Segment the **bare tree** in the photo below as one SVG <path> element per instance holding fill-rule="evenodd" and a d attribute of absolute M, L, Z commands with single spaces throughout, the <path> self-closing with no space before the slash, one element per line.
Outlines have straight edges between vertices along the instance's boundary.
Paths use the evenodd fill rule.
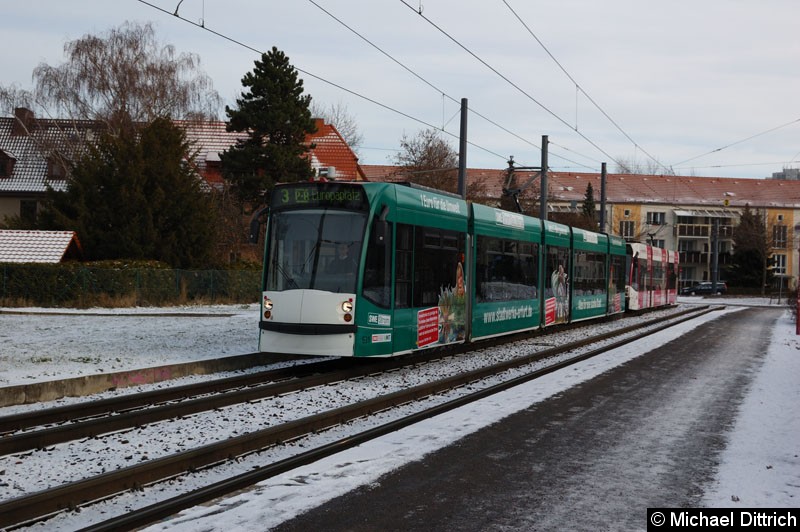
<path fill-rule="evenodd" d="M 671 167 L 667 167 L 654 160 L 639 161 L 635 158 L 628 159 L 623 157 L 615 159 L 616 165 L 615 173 L 622 174 L 660 175 L 677 175 Z"/>
<path fill-rule="evenodd" d="M 313 117 L 323 118 L 327 123 L 332 124 L 342 136 L 350 148 L 357 154 L 359 148 L 363 142 L 363 136 L 360 132 L 355 118 L 349 111 L 345 105 L 340 102 L 336 104 L 331 104 L 326 107 L 312 102 L 310 109 Z"/>
<path fill-rule="evenodd" d="M 401 168 L 401 173 L 412 182 L 425 186 L 454 193 L 458 190 L 458 152 L 449 144 L 439 136 L 438 130 L 433 129 L 422 130 L 414 137 L 409 137 L 404 134 L 400 142 L 402 150 L 394 156 L 394 163 Z M 486 193 L 486 186 L 480 182 L 469 181 L 467 185 L 467 198 L 472 200 L 485 199 Z"/>
<path fill-rule="evenodd" d="M 458 154 L 455 149 L 439 136 L 439 132 L 434 129 L 420 130 L 414 138 L 404 134 L 400 141 L 401 151 L 394 156 L 396 165 L 402 167 L 403 172 L 411 181 L 426 186 L 443 190 L 454 190 L 453 183 L 457 176 Z"/>
<path fill-rule="evenodd" d="M 77 120 L 99 120 L 112 126 L 122 120 L 133 122 L 146 123 L 157 117 L 171 117 L 175 119 L 216 119 L 222 100 L 213 88 L 210 78 L 199 70 L 199 57 L 193 54 L 177 54 L 173 46 L 159 44 L 152 25 L 127 22 L 101 36 L 86 35 L 63 46 L 67 61 L 57 67 L 42 63 L 32 71 L 35 88 L 30 99 L 50 115 Z"/>

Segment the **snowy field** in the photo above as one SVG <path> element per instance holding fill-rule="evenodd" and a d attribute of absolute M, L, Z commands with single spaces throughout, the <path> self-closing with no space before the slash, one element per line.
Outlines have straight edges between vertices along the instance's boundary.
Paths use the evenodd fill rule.
<path fill-rule="evenodd" d="M 41 309 L 28 309 L 32 314 L 0 314 L 0 386 L 135 368 L 252 352 L 256 350 L 258 306 L 157 309 L 96 310 L 90 315 L 66 312 L 57 314 Z M 268 528 L 361 485 L 377 481 L 384 474 L 542 400 L 674 339 L 704 322 L 718 318 L 723 313 L 715 312 L 631 346 L 622 347 L 576 369 L 565 370 L 462 408 L 264 482 L 234 497 L 187 511 L 147 530 L 206 530 L 210 531 L 261 530 Z M 800 344 L 788 311 L 777 322 L 763 367 L 754 380 L 730 436 L 714 481 L 705 487 L 704 503 L 709 507 L 737 506 L 744 508 L 798 507 L 800 500 L 800 416 L 794 415 L 800 399 Z M 710 299 L 681 297 L 683 304 L 723 303 L 729 305 L 727 312 L 735 312 L 739 306 L 769 306 L 768 299 Z"/>
<path fill-rule="evenodd" d="M 258 347 L 258 304 L 253 305 L 77 310 L 0 308 L 0 387 L 180 363 L 256 352 Z"/>

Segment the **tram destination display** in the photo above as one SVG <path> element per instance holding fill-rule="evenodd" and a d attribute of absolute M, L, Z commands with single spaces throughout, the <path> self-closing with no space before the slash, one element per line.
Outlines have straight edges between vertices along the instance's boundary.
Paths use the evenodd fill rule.
<path fill-rule="evenodd" d="M 344 184 L 328 183 L 324 184 L 316 183 L 304 183 L 280 187 L 273 192 L 271 200 L 271 209 L 276 210 L 288 208 L 334 208 L 352 210 L 366 210 L 368 206 L 367 195 L 361 187 Z"/>

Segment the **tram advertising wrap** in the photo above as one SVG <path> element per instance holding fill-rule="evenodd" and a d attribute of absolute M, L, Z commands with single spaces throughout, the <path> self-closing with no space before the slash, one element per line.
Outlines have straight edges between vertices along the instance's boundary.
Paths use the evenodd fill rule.
<path fill-rule="evenodd" d="M 627 310 L 675 303 L 678 253 L 626 242 L 615 236 L 600 234 L 468 202 L 444 192 L 401 184 L 370 183 L 309 182 L 276 186 L 272 193 L 266 234 L 259 342 L 261 351 L 334 356 L 393 356 L 423 349 L 606 316 Z"/>

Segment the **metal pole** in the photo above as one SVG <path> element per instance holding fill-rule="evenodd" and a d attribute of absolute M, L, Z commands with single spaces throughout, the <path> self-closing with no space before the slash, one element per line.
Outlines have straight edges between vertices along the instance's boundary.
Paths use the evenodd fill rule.
<path fill-rule="evenodd" d="M 604 161 L 601 165 L 601 175 L 600 206 L 599 233 L 606 233 L 606 190 L 607 170 L 607 166 Z"/>
<path fill-rule="evenodd" d="M 548 220 L 548 207 L 547 203 L 548 189 L 548 144 L 549 142 L 547 134 L 542 136 L 541 161 L 541 183 L 540 206 L 540 219 L 544 221 Z"/>
<path fill-rule="evenodd" d="M 467 115 L 468 107 L 466 98 L 461 98 L 461 115 L 460 132 L 459 155 L 458 188 L 458 194 L 464 199 L 466 199 L 466 163 L 467 141 Z"/>
<path fill-rule="evenodd" d="M 714 217 L 712 227 L 712 237 L 711 242 L 712 250 L 712 270 L 711 274 L 712 286 L 712 293 L 716 294 L 718 282 L 718 247 L 719 225 L 719 219 Z"/>

